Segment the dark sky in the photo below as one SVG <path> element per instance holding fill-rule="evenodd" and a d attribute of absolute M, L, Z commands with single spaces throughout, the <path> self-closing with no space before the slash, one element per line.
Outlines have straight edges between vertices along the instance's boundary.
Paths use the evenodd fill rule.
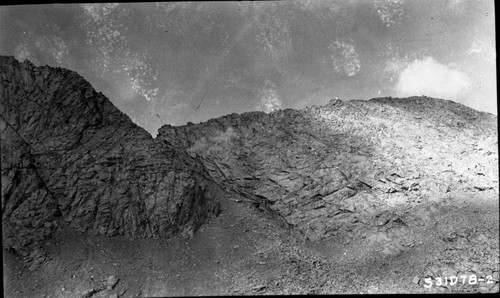
<path fill-rule="evenodd" d="M 189 121 L 196 123 L 234 112 L 239 113 L 254 110 L 270 111 L 281 108 L 300 108 L 310 105 L 325 104 L 330 98 L 353 99 L 367 99 L 384 96 L 403 97 L 415 95 L 425 95 L 454 100 L 476 109 L 496 114 L 496 76 L 495 21 L 493 1 L 463 0 L 413 0 L 330 1 L 157 3 L 23 5 L 0 7 L 0 55 L 12 55 L 23 62 L 26 58 L 37 65 L 61 66 L 78 72 L 138 124 L 155 136 L 158 128 L 164 124 L 182 125 Z"/>

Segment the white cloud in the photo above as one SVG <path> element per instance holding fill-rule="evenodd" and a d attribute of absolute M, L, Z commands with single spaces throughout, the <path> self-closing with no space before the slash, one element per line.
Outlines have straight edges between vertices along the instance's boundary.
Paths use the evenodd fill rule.
<path fill-rule="evenodd" d="M 403 97 L 424 95 L 434 97 L 452 100 L 456 100 L 466 93 L 471 87 L 472 82 L 466 74 L 454 68 L 438 63 L 431 57 L 427 57 L 421 60 L 417 59 L 411 63 L 399 73 L 399 77 L 395 89 L 398 96 Z"/>

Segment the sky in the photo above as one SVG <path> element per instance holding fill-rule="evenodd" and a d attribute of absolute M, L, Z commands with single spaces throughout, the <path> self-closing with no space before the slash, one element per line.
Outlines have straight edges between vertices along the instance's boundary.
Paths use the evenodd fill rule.
<path fill-rule="evenodd" d="M 493 0 L 320 0 L 316 1 L 216 2 L 166 2 L 32 5 L 0 6 L 0 55 L 14 56 L 21 61 L 27 59 L 36 65 L 48 65 L 76 71 L 107 97 L 137 124 L 156 136 L 158 128 L 165 124 L 184 125 L 189 121 L 195 123 L 232 113 L 255 111 L 270 112 L 277 109 L 294 108 L 326 104 L 331 98 L 368 100 L 377 97 L 405 97 L 423 95 L 452 100 L 481 111 L 497 114 L 495 20 Z"/>

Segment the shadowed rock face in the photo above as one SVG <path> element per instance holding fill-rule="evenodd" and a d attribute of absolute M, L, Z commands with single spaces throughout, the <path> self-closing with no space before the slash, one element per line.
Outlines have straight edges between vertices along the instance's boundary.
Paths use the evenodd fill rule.
<path fill-rule="evenodd" d="M 10 57 L 0 57 L 1 88 L 0 93 L 2 184 L 2 215 L 4 247 L 27 253 L 30 246 L 48 236 L 61 224 L 66 224 L 79 230 L 97 234 L 112 235 L 122 234 L 134 237 L 169 236 L 180 230 L 196 228 L 218 212 L 218 203 L 214 198 L 223 192 L 211 179 L 196 160 L 187 157 L 185 153 L 169 149 L 157 142 L 143 129 L 137 126 L 100 93 L 96 93 L 89 83 L 75 73 L 64 69 L 47 67 L 36 67 L 28 61 L 21 63 Z"/>

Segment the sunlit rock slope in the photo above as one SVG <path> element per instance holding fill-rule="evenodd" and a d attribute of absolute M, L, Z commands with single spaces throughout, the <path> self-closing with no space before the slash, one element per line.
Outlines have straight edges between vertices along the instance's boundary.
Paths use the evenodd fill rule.
<path fill-rule="evenodd" d="M 425 97 L 406 98 L 378 98 L 367 101 L 357 100 L 348 101 L 332 100 L 328 105 L 300 110 L 284 109 L 267 114 L 260 112 L 229 115 L 202 123 L 175 127 L 167 125 L 160 128 L 158 137 L 170 148 L 186 151 L 194 160 L 200 160 L 213 178 L 231 192 L 235 192 L 264 205 L 290 225 L 298 229 L 309 239 L 325 238 L 342 234 L 347 241 L 356 234 L 366 235 L 368 231 L 388 226 L 402 235 L 409 233 L 407 223 L 413 219 L 405 214 L 423 199 L 438 199 L 459 192 L 489 191 L 498 194 L 498 148 L 497 117 L 491 114 L 479 112 L 452 101 Z"/>

